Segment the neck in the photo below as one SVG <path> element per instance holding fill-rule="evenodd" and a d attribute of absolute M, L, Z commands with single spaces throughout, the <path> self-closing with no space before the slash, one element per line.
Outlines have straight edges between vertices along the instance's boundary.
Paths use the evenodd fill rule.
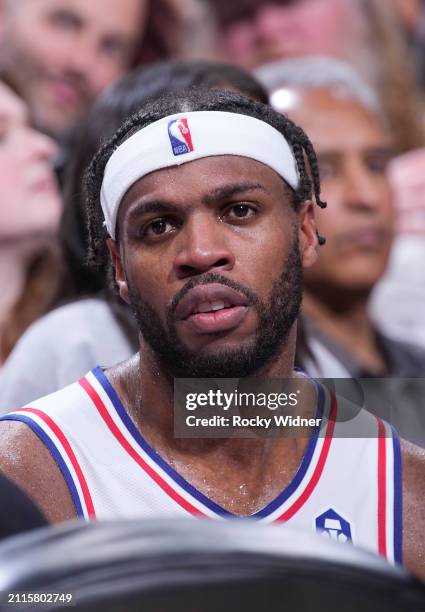
<path fill-rule="evenodd" d="M 174 399 L 174 379 L 149 347 L 141 340 L 140 353 L 124 366 L 110 374 L 112 382 L 116 385 L 123 400 L 134 422 L 154 448 L 168 449 L 166 454 L 175 452 L 198 453 L 204 451 L 209 453 L 218 448 L 225 449 L 234 456 L 239 456 L 249 462 L 253 455 L 242 451 L 248 447 L 251 453 L 267 454 L 277 439 L 180 439 L 174 437 L 173 405 Z M 291 378 L 297 375 L 293 371 L 296 336 L 296 326 L 294 326 L 289 335 L 284 347 L 276 359 L 254 374 L 255 377 L 268 378 Z"/>
<path fill-rule="evenodd" d="M 370 291 L 349 292 L 333 290 L 330 298 L 325 289 L 319 296 L 313 291 L 307 290 L 304 295 L 303 304 L 303 312 L 312 323 L 322 332 L 341 345 L 367 367 L 374 371 L 383 371 L 385 367 L 384 361 L 376 341 L 376 331 L 368 313 L 368 300 Z"/>
<path fill-rule="evenodd" d="M 304 455 L 308 441 L 308 434 L 304 437 L 283 437 L 275 436 L 255 438 L 185 439 L 174 438 L 173 423 L 173 378 L 163 367 L 149 348 L 142 341 L 139 353 L 130 362 L 109 372 L 108 375 L 119 393 L 132 419 L 147 441 L 179 474 L 211 499 L 236 515 L 249 516 L 264 507 L 282 491 L 294 477 Z M 254 376 L 261 377 L 298 378 L 291 382 L 301 385 L 300 376 L 293 372 L 296 331 L 295 325 L 278 357 Z M 316 388 L 304 378 L 303 401 L 298 403 L 296 416 L 311 417 L 316 403 Z"/>
<path fill-rule="evenodd" d="M 15 303 L 21 294 L 24 286 L 27 266 L 28 262 L 28 254 L 18 245 L 0 245 L 0 284 L 1 288 L 0 297 L 0 328 Z"/>

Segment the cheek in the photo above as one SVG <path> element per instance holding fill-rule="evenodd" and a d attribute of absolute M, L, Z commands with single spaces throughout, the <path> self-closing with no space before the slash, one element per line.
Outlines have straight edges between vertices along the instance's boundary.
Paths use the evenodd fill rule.
<path fill-rule="evenodd" d="M 121 62 L 117 61 L 112 61 L 108 59 L 104 59 L 103 61 L 98 61 L 94 70 L 93 70 L 85 75 L 88 76 L 93 95 L 98 95 L 112 82 L 124 75 L 125 69 Z"/>
<path fill-rule="evenodd" d="M 163 310 L 164 306 L 172 296 L 170 281 L 170 265 L 165 263 L 165 257 L 152 257 L 148 255 L 141 256 L 130 254 L 126 257 L 125 270 L 125 276 L 127 280 L 128 287 L 141 296 L 142 300 L 146 302 L 159 312 Z M 170 286 L 169 296 L 167 293 L 167 286 Z M 131 265 L 128 264 L 131 260 Z"/>
<path fill-rule="evenodd" d="M 382 216 L 384 220 L 387 227 L 392 230 L 395 224 L 396 214 L 391 190 L 386 179 L 384 179 L 380 190 L 379 196 L 379 200 L 382 205 Z"/>
<path fill-rule="evenodd" d="M 271 286 L 280 275 L 291 248 L 293 238 L 292 219 L 285 216 L 285 218 L 262 224 L 261 228 L 257 227 L 250 237 L 240 242 L 236 258 L 236 275 L 247 278 L 248 284 L 256 291 L 263 295 L 268 295 Z"/>

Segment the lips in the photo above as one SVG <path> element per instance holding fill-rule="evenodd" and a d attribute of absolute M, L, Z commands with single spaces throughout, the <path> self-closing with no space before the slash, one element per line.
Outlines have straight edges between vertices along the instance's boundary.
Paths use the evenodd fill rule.
<path fill-rule="evenodd" d="M 341 233 L 338 237 L 338 244 L 347 248 L 352 248 L 370 250 L 377 250 L 382 248 L 387 242 L 389 237 L 387 231 L 380 226 L 371 225 L 361 228 L 357 228 Z"/>
<path fill-rule="evenodd" d="M 64 78 L 58 77 L 51 77 L 49 80 L 49 88 L 54 97 L 61 103 L 67 106 L 75 106 L 81 103 L 84 96 L 80 88 L 77 84 L 70 81 Z"/>
<path fill-rule="evenodd" d="M 176 318 L 180 320 L 184 320 L 198 313 L 215 312 L 227 308 L 242 306 L 247 306 L 247 299 L 237 291 L 229 287 L 219 284 L 211 284 L 198 286 L 189 291 L 179 303 L 176 310 Z"/>
<path fill-rule="evenodd" d="M 188 292 L 182 300 L 180 301 L 176 310 L 176 316 L 177 320 L 188 323 L 193 330 L 199 333 L 216 333 L 222 331 L 227 331 L 238 326 L 245 316 L 247 312 L 248 308 L 247 298 L 232 288 L 218 284 L 210 284 L 196 287 Z"/>

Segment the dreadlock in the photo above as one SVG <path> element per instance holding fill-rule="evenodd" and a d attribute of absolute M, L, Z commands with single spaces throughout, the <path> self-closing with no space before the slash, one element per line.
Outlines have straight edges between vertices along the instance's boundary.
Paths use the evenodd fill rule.
<path fill-rule="evenodd" d="M 287 117 L 276 112 L 269 106 L 230 91 L 193 89 L 182 92 L 179 96 L 165 95 L 147 104 L 138 112 L 129 118 L 114 135 L 98 152 L 89 166 L 85 179 L 85 186 L 89 245 L 88 260 L 92 265 L 104 266 L 108 260 L 105 242 L 108 236 L 100 203 L 100 192 L 106 165 L 112 154 L 124 141 L 143 128 L 167 116 L 181 112 L 202 111 L 218 111 L 242 114 L 258 119 L 272 126 L 284 136 L 292 150 L 295 158 L 299 176 L 299 185 L 296 191 L 291 189 L 294 209 L 297 210 L 302 203 L 314 196 L 315 201 L 321 208 L 325 208 L 327 204 L 320 199 L 320 183 L 317 159 L 314 149 L 307 135 Z M 320 245 L 326 241 L 318 235 Z"/>

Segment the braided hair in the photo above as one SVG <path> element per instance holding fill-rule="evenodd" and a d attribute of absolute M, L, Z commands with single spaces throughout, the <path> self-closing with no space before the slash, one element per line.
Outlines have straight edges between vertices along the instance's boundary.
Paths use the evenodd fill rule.
<path fill-rule="evenodd" d="M 232 92 L 222 90 L 193 89 L 174 95 L 164 95 L 144 105 L 142 109 L 128 119 L 108 142 L 102 146 L 92 161 L 86 174 L 85 183 L 89 245 L 88 260 L 92 265 L 104 266 L 109 259 L 105 245 L 108 234 L 104 224 L 103 214 L 100 203 L 100 192 L 106 165 L 114 151 L 131 136 L 145 127 L 167 116 L 182 112 L 203 111 L 217 111 L 243 114 L 260 120 L 272 126 L 284 136 L 293 152 L 296 162 L 299 178 L 299 185 L 296 191 L 288 186 L 292 196 L 292 204 L 295 210 L 314 195 L 315 202 L 322 208 L 326 207 L 320 196 L 320 180 L 317 159 L 313 146 L 304 131 L 284 115 L 278 113 L 269 106 Z M 319 235 L 319 244 L 324 244 L 325 240 Z"/>

